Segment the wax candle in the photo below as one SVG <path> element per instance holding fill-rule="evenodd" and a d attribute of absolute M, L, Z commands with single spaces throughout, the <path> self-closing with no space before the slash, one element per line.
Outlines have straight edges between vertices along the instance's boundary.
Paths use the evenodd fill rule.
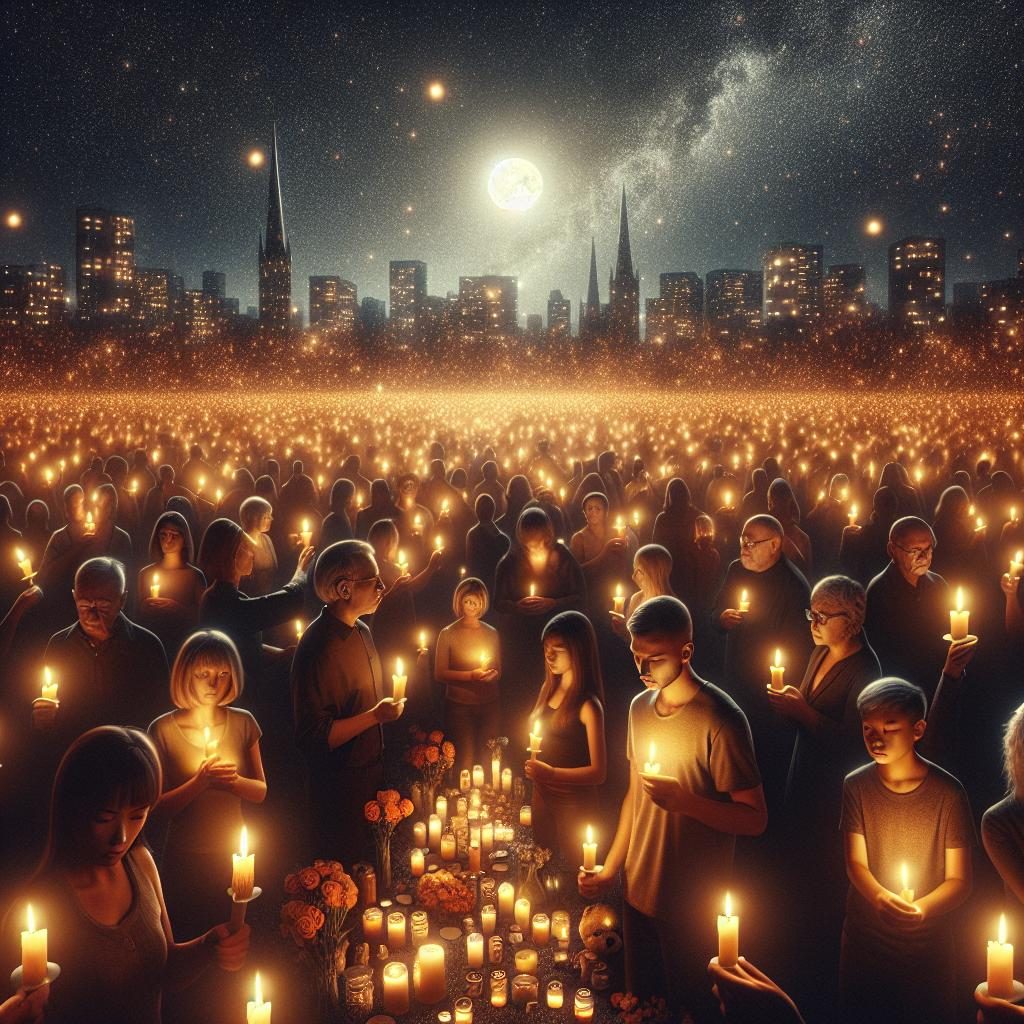
<path fill-rule="evenodd" d="M 524 827 L 532 827 L 532 809 L 531 805 L 525 804 L 520 808 L 520 825 Z"/>
<path fill-rule="evenodd" d="M 31 561 L 20 548 L 16 548 L 15 555 L 19 570 L 22 574 L 22 579 L 30 581 L 33 575 Z"/>
<path fill-rule="evenodd" d="M 487 671 L 489 668 L 490 657 L 487 651 L 482 651 L 479 657 L 480 667 L 483 671 Z"/>
<path fill-rule="evenodd" d="M 656 775 L 660 774 L 661 768 L 660 764 L 656 759 L 656 745 L 652 740 L 649 746 L 649 759 L 644 763 L 643 774 Z"/>
<path fill-rule="evenodd" d="M 784 667 L 781 660 L 781 650 L 776 648 L 774 664 L 770 666 L 771 679 L 770 684 L 771 689 L 777 692 L 781 692 L 784 687 Z"/>
<path fill-rule="evenodd" d="M 442 831 L 441 818 L 435 813 L 430 815 L 428 826 L 428 844 L 431 851 L 435 853 L 440 853 L 440 843 Z"/>
<path fill-rule="evenodd" d="M 44 667 L 43 674 L 43 681 L 41 689 L 41 698 L 55 702 L 58 702 L 58 682 L 53 679 L 52 673 L 49 667 Z"/>
<path fill-rule="evenodd" d="M 470 873 L 479 873 L 481 869 L 481 854 L 479 842 L 471 841 L 469 846 L 468 855 L 468 869 Z"/>
<path fill-rule="evenodd" d="M 482 853 L 491 853 L 494 843 L 494 831 L 492 823 L 488 822 L 481 827 L 481 849 Z"/>
<path fill-rule="evenodd" d="M 150 598 L 159 598 L 160 587 L 159 574 L 154 572 L 151 585 L 150 586 Z"/>
<path fill-rule="evenodd" d="M 409 564 L 404 551 L 400 548 L 397 553 L 397 565 L 401 576 L 402 575 L 406 575 L 409 570 Z"/>
<path fill-rule="evenodd" d="M 507 1005 L 508 990 L 507 973 L 503 970 L 496 970 L 491 972 L 490 979 L 490 1002 L 493 1007 L 503 1007 Z"/>
<path fill-rule="evenodd" d="M 496 929 L 497 915 L 497 911 L 494 905 L 490 904 L 486 904 L 481 909 L 481 929 L 484 936 L 487 937 L 493 935 Z"/>
<path fill-rule="evenodd" d="M 536 596 L 536 583 L 531 583 L 529 587 L 529 595 L 531 598 Z"/>
<path fill-rule="evenodd" d="M 849 525 L 853 526 L 857 524 L 858 508 L 856 504 L 853 504 L 850 509 L 848 516 Z"/>
<path fill-rule="evenodd" d="M 498 888 L 498 905 L 499 917 L 503 920 L 512 920 L 514 912 L 515 893 L 514 886 L 508 882 L 502 882 Z"/>
<path fill-rule="evenodd" d="M 413 837 L 414 845 L 418 847 L 423 848 L 427 846 L 428 831 L 426 823 L 421 821 L 413 824 Z"/>
<path fill-rule="evenodd" d="M 583 844 L 583 870 L 586 872 L 594 872 L 596 865 L 596 858 L 597 844 L 594 839 L 592 826 L 588 825 L 586 831 L 586 838 Z"/>
<path fill-rule="evenodd" d="M 308 547 L 311 541 L 312 535 L 308 519 L 302 519 L 302 527 L 299 532 L 299 536 L 303 547 Z"/>
<path fill-rule="evenodd" d="M 1011 580 L 1020 578 L 1024 572 L 1024 550 L 1018 550 L 1010 561 L 1009 570 L 1009 575 Z"/>
<path fill-rule="evenodd" d="M 621 615 L 624 611 L 625 597 L 621 583 L 616 585 L 613 601 L 612 611 Z"/>
<path fill-rule="evenodd" d="M 394 952 L 403 948 L 405 943 L 405 915 L 400 911 L 393 911 L 387 914 L 387 943 L 390 952 Z"/>
<path fill-rule="evenodd" d="M 301 640 L 304 630 L 304 625 L 301 619 L 295 619 L 295 627 L 296 641 Z"/>
<path fill-rule="evenodd" d="M 256 971 L 254 986 L 254 999 L 247 1002 L 247 1024 L 271 1024 L 271 1002 L 264 1002 L 260 974 Z"/>
<path fill-rule="evenodd" d="M 472 786 L 475 788 L 480 788 L 484 786 L 484 770 L 482 765 L 477 764 L 472 767 Z"/>
<path fill-rule="evenodd" d="M 484 936 L 482 933 L 472 932 L 466 937 L 467 949 L 467 962 L 470 967 L 482 967 L 484 960 Z"/>
<path fill-rule="evenodd" d="M 516 950 L 514 956 L 514 963 L 517 974 L 525 974 L 536 975 L 538 963 L 538 954 L 536 949 L 530 948 L 523 948 Z"/>
<path fill-rule="evenodd" d="M 513 776 L 510 768 L 503 768 L 501 776 L 502 792 L 506 794 L 511 794 L 513 787 Z"/>
<path fill-rule="evenodd" d="M 525 897 L 520 897 L 515 901 L 514 908 L 514 915 L 516 923 L 522 929 L 528 929 L 530 922 L 530 915 L 531 907 L 530 900 Z"/>
<path fill-rule="evenodd" d="M 240 835 L 239 852 L 232 855 L 232 891 L 233 897 L 236 901 L 247 900 L 252 897 L 254 885 L 254 854 L 248 853 L 248 845 L 247 828 L 243 825 Z"/>
<path fill-rule="evenodd" d="M 36 929 L 34 913 L 30 903 L 27 907 L 27 930 L 21 932 L 22 968 L 22 987 L 28 989 L 42 984 L 46 979 L 48 970 L 47 955 L 47 929 Z"/>
<path fill-rule="evenodd" d="M 728 891 L 725 896 L 724 915 L 718 915 L 718 929 L 719 949 L 718 958 L 720 966 L 727 968 L 736 966 L 738 959 L 738 932 L 739 922 L 738 915 L 732 915 L 731 897 Z"/>
<path fill-rule="evenodd" d="M 420 877 L 424 874 L 425 866 L 425 859 L 423 849 L 419 848 L 412 848 L 410 855 L 410 866 L 412 877 Z"/>
<path fill-rule="evenodd" d="M 569 912 L 564 910 L 557 910 L 552 913 L 551 926 L 553 935 L 556 940 L 560 942 L 569 940 L 570 916 Z"/>
<path fill-rule="evenodd" d="M 408 1012 L 410 1007 L 408 969 L 404 963 L 397 961 L 391 961 L 383 968 L 383 1007 L 386 1013 L 394 1015 L 400 1015 Z"/>
<path fill-rule="evenodd" d="M 493 754 L 491 762 L 491 782 L 492 788 L 496 791 L 500 790 L 501 768 L 501 760 L 499 754 Z"/>
<path fill-rule="evenodd" d="M 446 994 L 445 955 L 443 946 L 429 942 L 419 948 L 414 967 L 414 980 L 417 1001 L 426 1004 L 435 1004 L 441 1001 Z"/>
<path fill-rule="evenodd" d="M 560 980 L 554 979 L 548 982 L 546 989 L 546 1001 L 548 1008 L 555 1009 L 561 1009 L 564 1001 L 564 989 L 563 984 Z"/>
<path fill-rule="evenodd" d="M 96 531 L 96 526 L 92 511 L 90 509 L 87 513 L 83 531 L 86 536 L 94 536 Z"/>
<path fill-rule="evenodd" d="M 956 610 L 950 609 L 950 636 L 953 641 L 965 638 L 969 632 L 969 611 L 963 609 L 963 596 L 962 587 L 957 587 Z"/>
<path fill-rule="evenodd" d="M 909 884 L 909 874 L 906 862 L 901 863 L 901 888 L 900 897 L 908 903 L 914 903 L 915 891 Z"/>
<path fill-rule="evenodd" d="M 393 683 L 393 698 L 396 703 L 406 697 L 407 676 L 404 671 L 404 666 L 401 658 L 396 658 L 395 672 L 392 677 Z"/>
<path fill-rule="evenodd" d="M 428 651 L 427 642 L 427 635 L 425 630 L 420 630 L 418 637 L 418 647 L 419 651 L 424 652 Z"/>
<path fill-rule="evenodd" d="M 362 917 L 363 932 L 365 941 L 373 947 L 381 943 L 384 938 L 384 917 L 383 910 L 378 907 L 369 907 L 364 910 Z"/>
<path fill-rule="evenodd" d="M 434 542 L 434 547 L 437 552 L 443 552 L 443 540 L 440 535 L 436 535 Z"/>
<path fill-rule="evenodd" d="M 590 989 L 586 988 L 580 988 L 576 990 L 574 998 L 574 1014 L 576 1020 L 585 1021 L 589 1021 L 593 1019 L 594 1015 L 594 996 Z"/>
<path fill-rule="evenodd" d="M 532 929 L 531 938 L 533 943 L 538 946 L 543 946 L 547 944 L 550 938 L 550 920 L 547 914 L 543 913 L 535 913 L 532 918 Z"/>
<path fill-rule="evenodd" d="M 996 998 L 1011 999 L 1014 995 L 1013 960 L 1013 945 L 1006 941 L 1007 932 L 1005 914 L 1000 914 L 997 941 L 989 941 L 987 945 L 987 975 L 988 995 Z"/>
<path fill-rule="evenodd" d="M 441 838 L 440 849 L 442 860 L 450 862 L 456 860 L 457 850 L 457 843 L 455 833 L 450 829 L 446 829 Z"/>
<path fill-rule="evenodd" d="M 455 1000 L 454 1007 L 454 1020 L 455 1024 L 472 1024 L 473 1018 L 473 1002 L 471 998 L 464 996 Z"/>
<path fill-rule="evenodd" d="M 468 810 L 468 802 L 465 796 L 461 796 L 457 798 L 456 805 L 456 817 L 467 818 Z"/>
<path fill-rule="evenodd" d="M 448 817 L 448 802 L 446 796 L 442 795 L 437 796 L 435 804 L 435 809 L 436 813 L 441 820 L 442 826 L 447 825 Z"/>
<path fill-rule="evenodd" d="M 617 537 L 621 539 L 625 537 L 626 526 L 625 521 L 621 515 L 616 517 L 615 526 Z"/>
<path fill-rule="evenodd" d="M 459 787 L 461 792 L 467 792 L 470 790 L 472 782 L 471 781 L 472 777 L 469 769 L 463 769 L 460 773 Z"/>
<path fill-rule="evenodd" d="M 747 613 L 750 609 L 750 603 L 747 589 L 742 589 L 737 611 L 741 613 Z"/>
<path fill-rule="evenodd" d="M 538 720 L 534 720 L 531 729 L 529 737 L 529 744 L 528 748 L 532 759 L 541 751 L 541 740 L 540 725 Z"/>
<path fill-rule="evenodd" d="M 413 946 L 418 947 L 425 943 L 428 937 L 429 925 L 429 920 L 426 911 L 420 910 L 413 910 L 410 916 L 410 934 Z"/>

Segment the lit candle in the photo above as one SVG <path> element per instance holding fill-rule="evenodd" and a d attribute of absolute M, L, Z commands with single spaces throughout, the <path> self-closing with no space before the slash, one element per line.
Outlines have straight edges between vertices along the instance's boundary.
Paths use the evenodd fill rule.
<path fill-rule="evenodd" d="M 443 541 L 441 535 L 435 535 L 434 547 L 437 552 L 443 552 Z"/>
<path fill-rule="evenodd" d="M 593 872 L 596 867 L 596 858 L 597 844 L 594 839 L 592 826 L 588 824 L 586 831 L 586 838 L 582 845 L 583 847 L 583 871 L 588 872 Z"/>
<path fill-rule="evenodd" d="M 1014 953 L 1013 945 L 1006 941 L 1007 932 L 1005 914 L 1000 914 L 997 941 L 990 940 L 987 945 L 987 975 L 988 995 L 995 998 L 1010 999 L 1014 998 L 1013 957 Z"/>
<path fill-rule="evenodd" d="M 215 754 L 217 743 L 212 737 L 211 727 L 204 725 L 204 760 L 208 760 Z"/>
<path fill-rule="evenodd" d="M 621 515 L 616 517 L 615 527 L 616 533 L 619 538 L 625 538 L 626 523 Z"/>
<path fill-rule="evenodd" d="M 496 791 L 500 790 L 501 761 L 500 754 L 496 753 L 492 755 L 491 768 L 491 782 L 492 788 Z M 483 663 L 484 656 L 481 654 L 481 663 Z"/>
<path fill-rule="evenodd" d="M 532 809 L 531 805 L 525 804 L 520 808 L 520 825 L 524 827 L 532 827 Z"/>
<path fill-rule="evenodd" d="M 536 597 L 536 583 L 531 583 L 529 587 L 529 597 Z"/>
<path fill-rule="evenodd" d="M 427 1004 L 435 1004 L 441 1001 L 446 994 L 445 955 L 442 945 L 428 943 L 419 948 L 414 967 L 414 981 L 417 1001 Z"/>
<path fill-rule="evenodd" d="M 420 877 L 424 874 L 425 866 L 425 859 L 423 850 L 417 847 L 412 849 L 410 855 L 410 869 L 413 877 Z"/>
<path fill-rule="evenodd" d="M 442 860 L 447 861 L 451 861 L 455 860 L 457 853 L 457 846 L 455 834 L 449 829 L 442 834 L 440 849 Z"/>
<path fill-rule="evenodd" d="M 454 1007 L 454 1020 L 455 1024 L 472 1024 L 473 1020 L 473 1002 L 471 998 L 464 996 L 455 1000 Z"/>
<path fill-rule="evenodd" d="M 30 903 L 27 908 L 27 930 L 21 932 L 22 966 L 22 978 L 21 987 L 27 989 L 44 984 L 48 974 L 47 951 L 47 929 L 36 929 L 34 914 Z"/>
<path fill-rule="evenodd" d="M 594 1015 L 594 996 L 590 989 L 586 988 L 580 988 L 576 990 L 574 998 L 574 1014 L 576 1020 L 585 1021 L 589 1021 L 593 1019 Z"/>
<path fill-rule="evenodd" d="M 784 687 L 784 667 L 781 661 L 781 650 L 776 648 L 774 664 L 770 666 L 771 679 L 770 684 L 771 689 L 777 692 L 781 692 Z"/>
<path fill-rule="evenodd" d="M 550 938 L 550 919 L 546 913 L 538 913 L 533 915 L 532 920 L 532 930 L 531 935 L 533 943 L 538 946 L 543 946 L 547 944 Z"/>
<path fill-rule="evenodd" d="M 613 598 L 613 611 L 618 614 L 623 615 L 625 600 L 622 584 L 618 583 L 616 586 Z"/>
<path fill-rule="evenodd" d="M 441 819 L 436 813 L 430 815 L 428 825 L 428 844 L 431 851 L 437 854 L 440 850 L 440 843 L 442 831 Z"/>
<path fill-rule="evenodd" d="M 401 576 L 402 575 L 406 575 L 409 570 L 409 564 L 407 559 L 403 550 L 399 549 L 397 556 L 397 565 Z"/>
<path fill-rule="evenodd" d="M 407 681 L 407 676 L 404 672 L 404 666 L 401 658 L 397 658 L 396 663 L 395 672 L 392 677 L 393 681 L 393 699 L 396 703 L 405 698 Z"/>
<path fill-rule="evenodd" d="M 850 509 L 848 516 L 850 526 L 856 525 L 857 523 L 858 508 L 856 504 L 853 504 Z"/>
<path fill-rule="evenodd" d="M 541 737 L 539 720 L 534 720 L 529 736 L 529 745 L 528 749 L 531 754 L 531 759 L 535 759 L 541 748 Z"/>
<path fill-rule="evenodd" d="M 295 627 L 296 641 L 300 640 L 303 634 L 304 630 L 304 625 L 301 619 L 295 619 Z"/>
<path fill-rule="evenodd" d="M 563 984 L 560 980 L 554 979 L 548 982 L 546 990 L 546 1000 L 548 1008 L 555 1009 L 561 1009 L 564 1001 L 564 989 Z"/>
<path fill-rule="evenodd" d="M 159 598 L 160 584 L 158 573 L 154 573 L 150 587 L 150 598 Z"/>
<path fill-rule="evenodd" d="M 642 774 L 649 775 L 660 775 L 661 767 L 660 763 L 656 761 L 656 744 L 652 741 L 649 747 L 649 760 L 644 763 Z"/>
<path fill-rule="evenodd" d="M 461 792 L 467 792 L 470 790 L 472 783 L 472 777 L 469 769 L 464 769 L 460 771 L 460 776 L 459 787 Z"/>
<path fill-rule="evenodd" d="M 243 825 L 240 835 L 239 852 L 232 855 L 232 895 L 234 900 L 238 901 L 247 900 L 252 897 L 254 885 L 254 854 L 248 853 L 248 845 L 247 828 Z"/>
<path fill-rule="evenodd" d="M 472 784 L 473 788 L 480 788 L 484 786 L 484 770 L 482 765 L 477 764 L 472 767 Z"/>
<path fill-rule="evenodd" d="M 633 513 L 633 521 L 634 529 L 639 529 L 641 516 L 639 510 L 635 510 Z"/>
<path fill-rule="evenodd" d="M 517 974 L 528 974 L 533 975 L 537 974 L 538 956 L 537 950 L 532 948 L 523 948 L 516 950 L 514 956 L 514 963 Z"/>
<path fill-rule="evenodd" d="M 503 970 L 496 970 L 491 972 L 490 983 L 490 1002 L 493 1007 L 503 1007 L 507 1005 L 508 988 L 507 979 L 507 973 Z"/>
<path fill-rule="evenodd" d="M 514 915 L 516 924 L 525 931 L 529 928 L 531 907 L 530 900 L 525 897 L 520 897 L 515 901 L 514 908 Z"/>
<path fill-rule="evenodd" d="M 23 579 L 30 581 L 34 574 L 32 570 L 31 560 L 25 554 L 22 549 L 17 548 L 15 552 L 16 560 Z"/>
<path fill-rule="evenodd" d="M 483 966 L 484 960 L 484 935 L 476 932 L 469 933 L 466 938 L 467 948 L 467 961 L 469 966 L 478 968 Z"/>
<path fill-rule="evenodd" d="M 468 859 L 468 869 L 470 873 L 479 873 L 481 869 L 481 853 L 479 841 L 471 841 L 469 846 Z"/>
<path fill-rule="evenodd" d="M 963 609 L 963 596 L 962 587 L 957 587 L 956 610 L 950 610 L 950 636 L 953 641 L 965 638 L 969 632 L 969 611 Z"/>
<path fill-rule="evenodd" d="M 569 912 L 564 910 L 557 910 L 553 912 L 551 922 L 552 932 L 556 941 L 563 942 L 569 940 L 570 916 Z"/>
<path fill-rule="evenodd" d="M 498 888 L 498 909 L 500 920 L 509 920 L 513 918 L 514 912 L 515 893 L 514 886 L 509 882 L 502 882 Z"/>
<path fill-rule="evenodd" d="M 900 898 L 909 903 L 914 903 L 915 890 L 909 886 L 909 876 L 907 864 L 904 861 L 901 865 L 901 887 Z"/>
<path fill-rule="evenodd" d="M 731 968 L 736 966 L 738 959 L 738 932 L 739 922 L 738 915 L 732 915 L 731 897 L 728 891 L 725 896 L 724 915 L 718 915 L 718 927 L 719 949 L 718 958 L 720 967 Z"/>
<path fill-rule="evenodd" d="M 260 974 L 256 971 L 254 987 L 254 1000 L 247 1001 L 247 1024 L 271 1024 L 271 1003 L 263 1000 L 262 988 Z"/>
<path fill-rule="evenodd" d="M 495 906 L 488 903 L 481 908 L 481 927 L 483 935 L 487 937 L 493 935 L 496 929 L 497 913 Z"/>
<path fill-rule="evenodd" d="M 492 823 L 486 822 L 481 828 L 481 851 L 484 853 L 491 853 L 494 843 L 494 828 Z"/>
<path fill-rule="evenodd" d="M 426 847 L 428 835 L 427 826 L 424 822 L 416 822 L 413 826 L 413 835 L 414 845 L 421 848 Z"/>
<path fill-rule="evenodd" d="M 383 1007 L 386 1013 L 394 1015 L 400 1015 L 408 1012 L 410 1007 L 408 969 L 404 963 L 397 961 L 392 961 L 385 966 L 382 973 L 383 979 Z"/>
<path fill-rule="evenodd" d="M 302 519 L 302 527 L 299 532 L 299 536 L 303 547 L 308 547 L 311 541 L 312 535 L 308 519 Z"/>
<path fill-rule="evenodd" d="M 362 917 L 363 932 L 365 941 L 373 947 L 381 943 L 384 937 L 384 917 L 383 910 L 378 907 L 369 907 L 364 910 Z"/>
<path fill-rule="evenodd" d="M 511 794 L 513 787 L 513 783 L 512 772 L 510 768 L 504 768 L 501 775 L 502 789 L 502 793 Z"/>
<path fill-rule="evenodd" d="M 419 650 L 423 652 L 428 651 L 427 642 L 427 635 L 425 630 L 420 630 L 419 635 Z"/>
<path fill-rule="evenodd" d="M 87 511 L 83 532 L 87 536 L 94 536 L 96 531 L 95 519 L 91 510 Z"/>
<path fill-rule="evenodd" d="M 422 519 L 419 513 L 414 518 L 414 523 L 413 534 L 418 536 L 421 532 L 422 528 Z"/>
<path fill-rule="evenodd" d="M 393 911 L 387 914 L 387 944 L 391 953 L 403 948 L 405 943 L 405 915 L 400 911 Z"/>
<path fill-rule="evenodd" d="M 741 613 L 748 613 L 750 609 L 750 603 L 747 589 L 742 589 L 737 611 Z"/>
<path fill-rule="evenodd" d="M 58 703 L 58 682 L 53 679 L 52 673 L 49 667 L 44 667 L 43 672 L 43 681 L 41 689 L 41 698 Z"/>
<path fill-rule="evenodd" d="M 447 825 L 448 813 L 448 802 L 446 796 L 442 795 L 437 795 L 435 806 L 436 813 L 441 820 L 442 826 Z"/>
<path fill-rule="evenodd" d="M 1010 562 L 1009 569 L 1009 576 L 1011 580 L 1019 579 L 1024 571 L 1024 549 L 1016 552 Z"/>

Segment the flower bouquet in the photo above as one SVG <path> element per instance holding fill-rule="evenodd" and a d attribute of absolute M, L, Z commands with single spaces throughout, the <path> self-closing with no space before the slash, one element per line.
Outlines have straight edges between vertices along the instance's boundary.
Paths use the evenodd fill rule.
<path fill-rule="evenodd" d="M 377 850 L 377 873 L 379 889 L 383 893 L 389 893 L 392 885 L 391 860 L 391 841 L 395 828 L 399 822 L 413 813 L 413 804 L 409 799 L 405 798 L 394 788 L 377 792 L 375 799 L 367 802 L 364 806 L 364 817 L 371 826 Z"/>
<path fill-rule="evenodd" d="M 669 1019 L 666 999 L 658 997 L 652 997 L 642 1001 L 638 996 L 628 993 L 614 993 L 610 998 L 611 1006 L 618 1011 L 617 1020 L 620 1024 L 665 1024 Z"/>
<path fill-rule="evenodd" d="M 519 867 L 522 879 L 519 889 L 520 894 L 530 900 L 532 906 L 543 907 L 547 898 L 547 893 L 539 878 L 539 873 L 551 859 L 552 851 L 530 841 L 519 841 L 512 844 L 512 849 Z"/>
<path fill-rule="evenodd" d="M 448 870 L 442 869 L 436 872 L 425 875 L 420 879 L 418 890 L 418 902 L 425 908 L 438 910 L 451 915 L 463 915 L 472 912 L 475 907 L 474 895 L 468 886 Z"/>
<path fill-rule="evenodd" d="M 411 744 L 406 753 L 406 761 L 422 776 L 419 784 L 420 800 L 420 813 L 425 817 L 434 811 L 437 791 L 443 780 L 445 775 L 455 763 L 456 750 L 454 745 L 450 740 L 446 740 L 442 730 L 433 730 L 428 733 L 418 726 L 412 726 L 410 730 Z"/>
<path fill-rule="evenodd" d="M 284 884 L 286 899 L 281 908 L 280 925 L 282 935 L 291 939 L 314 968 L 322 1020 L 329 1020 L 337 1011 L 339 1000 L 337 974 L 344 968 L 348 933 L 344 926 L 347 913 L 356 903 L 358 895 L 357 886 L 338 861 L 317 859 L 312 864 L 286 876 Z"/>

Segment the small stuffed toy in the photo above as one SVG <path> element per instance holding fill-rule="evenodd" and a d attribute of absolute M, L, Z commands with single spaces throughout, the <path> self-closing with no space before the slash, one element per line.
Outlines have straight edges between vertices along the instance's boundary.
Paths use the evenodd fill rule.
<path fill-rule="evenodd" d="M 623 946 L 619 916 L 615 909 L 606 904 L 598 903 L 586 907 L 581 917 L 578 932 L 585 948 L 575 958 L 575 967 L 586 975 L 592 972 L 595 963 L 607 964 L 610 977 L 613 983 L 621 979 L 622 975 L 621 953 Z M 588 979 L 584 979 L 584 984 L 588 984 Z"/>

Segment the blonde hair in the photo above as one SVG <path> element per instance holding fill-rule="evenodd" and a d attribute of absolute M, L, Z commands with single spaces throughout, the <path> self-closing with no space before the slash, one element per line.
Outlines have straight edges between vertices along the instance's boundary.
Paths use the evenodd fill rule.
<path fill-rule="evenodd" d="M 1003 769 L 1010 793 L 1017 798 L 1024 796 L 1024 704 L 1015 710 L 1005 728 L 1003 742 Z"/>
<path fill-rule="evenodd" d="M 170 676 L 170 695 L 172 703 L 179 709 L 188 709 L 198 705 L 192 681 L 194 669 L 205 667 L 220 669 L 228 668 L 232 679 L 224 696 L 219 702 L 219 706 L 228 706 L 239 697 L 244 688 L 244 673 L 239 654 L 234 642 L 223 632 L 216 630 L 203 630 L 194 633 L 184 641 L 175 659 Z"/>
<path fill-rule="evenodd" d="M 673 558 L 668 549 L 659 544 L 648 544 L 639 548 L 634 556 L 634 565 L 643 569 L 657 594 L 673 594 L 670 580 L 673 564 Z"/>
<path fill-rule="evenodd" d="M 487 613 L 490 603 L 488 589 L 482 580 L 476 577 L 468 577 L 461 580 L 456 587 L 453 595 L 452 604 L 453 613 L 461 618 L 463 614 L 463 599 L 468 596 L 477 596 L 482 601 L 483 607 L 481 613 L 481 617 Z"/>

